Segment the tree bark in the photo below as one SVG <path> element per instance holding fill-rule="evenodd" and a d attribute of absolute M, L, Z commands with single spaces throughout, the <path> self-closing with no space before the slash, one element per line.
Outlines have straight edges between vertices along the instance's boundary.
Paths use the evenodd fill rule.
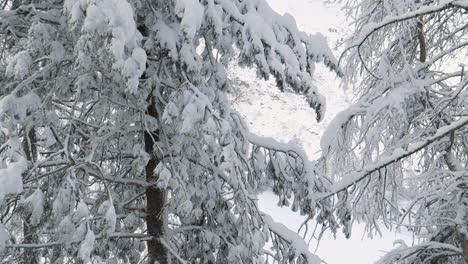
<path fill-rule="evenodd" d="M 26 129 L 23 144 L 23 149 L 25 153 L 28 163 L 34 163 L 37 157 L 36 138 L 35 129 L 31 128 L 28 132 Z M 30 216 L 23 220 L 23 243 L 28 244 L 34 244 L 38 242 L 38 237 L 35 231 L 30 222 Z M 37 254 L 36 249 L 32 248 L 25 248 L 21 257 L 20 264 L 37 264 L 39 263 Z"/>
<path fill-rule="evenodd" d="M 468 264 L 468 239 L 464 238 L 461 242 L 461 246 L 463 253 L 465 261 L 466 264 Z"/>
<path fill-rule="evenodd" d="M 420 21 L 418 22 L 417 23 L 417 32 L 419 43 L 419 48 L 420 54 L 419 61 L 423 63 L 426 61 L 427 57 L 427 51 L 426 42 L 424 34 L 423 25 L 421 21 Z"/>
<path fill-rule="evenodd" d="M 167 251 L 163 244 L 160 241 L 164 234 L 165 224 L 164 208 L 165 198 L 165 192 L 153 185 L 146 188 L 146 200 L 147 204 L 146 207 L 147 213 L 146 217 L 147 233 L 152 236 L 151 240 L 148 240 L 147 244 L 148 250 L 148 257 L 151 264 L 155 263 L 164 264 L 168 263 L 167 259 L 168 257 Z M 152 183 L 156 182 L 158 177 L 155 175 L 154 171 L 160 161 L 154 154 L 154 148 L 155 144 L 159 139 L 159 131 L 144 132 L 145 150 L 151 157 L 146 166 L 146 178 L 147 182 Z M 149 100 L 148 113 L 151 116 L 157 118 L 157 113 L 154 99 L 152 96 Z"/>

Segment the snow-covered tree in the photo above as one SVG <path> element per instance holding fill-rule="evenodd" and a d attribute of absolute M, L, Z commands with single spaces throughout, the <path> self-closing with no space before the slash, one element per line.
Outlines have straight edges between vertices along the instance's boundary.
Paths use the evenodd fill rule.
<path fill-rule="evenodd" d="M 337 115 L 325 133 L 321 143 L 323 153 L 322 162 L 326 171 L 338 180 L 329 192 L 321 194 L 321 198 L 339 194 L 336 210 L 341 216 L 340 210 L 351 211 L 353 220 L 366 223 L 369 233 L 379 232 L 379 226 L 405 228 L 416 233 L 422 240 L 414 246 L 402 244 L 383 258 L 379 263 L 468 263 L 468 82 L 466 71 L 468 50 L 468 2 L 464 0 L 440 0 L 433 1 L 403 0 L 378 1 L 374 0 L 343 0 L 348 17 L 352 20 L 354 31 L 345 44 L 345 49 L 340 59 L 343 65 L 347 83 L 356 93 L 356 100 L 348 109 Z"/>
<path fill-rule="evenodd" d="M 262 0 L 137 0 L 1 0 L 0 5 L 0 83 L 1 87 L 0 114 L 1 137 L 0 158 L 0 253 L 4 263 L 104 263 L 169 263 L 264 263 L 266 259 L 278 263 L 319 263 L 319 258 L 310 253 L 306 244 L 297 234 L 286 229 L 257 208 L 256 195 L 270 187 L 284 205 L 294 198 L 292 208 L 311 217 L 317 215 L 320 224 L 337 227 L 329 200 L 313 201 L 313 193 L 328 190 L 329 181 L 315 172 L 314 167 L 298 148 L 251 135 L 237 113 L 231 109 L 225 93 L 231 88 L 225 70 L 232 58 L 237 58 L 241 66 L 256 67 L 259 77 L 274 77 L 279 88 L 302 94 L 321 119 L 325 108 L 323 99 L 312 82 L 314 63 L 321 62 L 339 74 L 335 61 L 322 36 L 301 33 L 290 15 L 279 16 Z"/>

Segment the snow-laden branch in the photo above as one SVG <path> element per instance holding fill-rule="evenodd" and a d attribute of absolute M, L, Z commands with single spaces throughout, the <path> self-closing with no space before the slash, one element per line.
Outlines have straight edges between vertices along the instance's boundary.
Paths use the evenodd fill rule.
<path fill-rule="evenodd" d="M 114 232 L 109 234 L 104 236 L 104 235 L 97 236 L 96 239 L 120 239 L 125 238 L 132 239 L 147 240 L 151 238 L 152 236 L 146 234 L 140 233 L 132 233 L 118 232 Z M 63 241 L 52 241 L 54 242 L 42 243 L 34 243 L 28 244 L 24 243 L 14 244 L 8 244 L 4 246 L 7 248 L 45 248 L 50 247 L 61 246 L 65 244 L 65 242 Z"/>
<path fill-rule="evenodd" d="M 296 144 L 290 143 L 282 143 L 272 138 L 268 137 L 261 137 L 251 133 L 248 136 L 248 141 L 253 144 L 261 147 L 274 150 L 279 152 L 288 153 L 293 152 L 299 156 L 305 161 L 308 160 L 306 153 L 298 146 Z"/>
<path fill-rule="evenodd" d="M 363 168 L 352 172 L 342 180 L 334 185 L 332 187 L 330 192 L 315 194 L 315 200 L 320 200 L 331 196 L 350 187 L 368 176 L 374 172 L 411 155 L 430 145 L 434 142 L 446 136 L 452 132 L 461 128 L 462 128 L 468 124 L 468 116 L 465 116 L 449 125 L 439 128 L 435 134 L 422 140 L 409 145 L 405 151 L 401 148 L 395 149 L 392 154 L 383 155 L 379 160 Z"/>
<path fill-rule="evenodd" d="M 388 255 L 377 262 L 377 264 L 387 264 L 394 263 L 400 260 L 407 260 L 410 262 L 404 262 L 407 263 L 414 262 L 418 257 L 425 256 L 420 252 L 427 251 L 431 251 L 431 253 L 424 257 L 424 263 L 429 260 L 433 260 L 442 257 L 453 255 L 463 255 L 463 251 L 459 248 L 453 245 L 434 241 L 430 241 L 424 242 L 415 246 L 408 247 L 405 242 L 401 240 L 397 240 L 394 244 L 400 244 L 400 246 L 388 253 Z"/>
<path fill-rule="evenodd" d="M 302 255 L 306 259 L 307 263 L 312 264 L 317 264 L 321 263 L 321 259 L 317 256 L 313 254 L 309 251 L 309 247 L 305 241 L 303 240 L 301 236 L 287 228 L 287 227 L 280 223 L 275 222 L 270 216 L 263 213 L 262 218 L 265 223 L 271 231 L 279 236 L 286 241 L 291 244 L 291 247 L 293 247 L 296 255 Z"/>
<path fill-rule="evenodd" d="M 381 22 L 377 23 L 369 23 L 360 30 L 360 37 L 358 38 L 344 50 L 342 54 L 339 59 L 338 64 L 339 65 L 345 53 L 351 49 L 356 47 L 360 47 L 373 33 L 384 27 L 392 24 L 427 15 L 439 12 L 446 9 L 453 8 L 467 8 L 468 5 L 466 0 L 460 1 L 448 0 L 450 1 L 443 1 L 439 4 L 434 6 L 423 6 L 416 10 L 411 12 L 408 12 L 398 16 L 388 16 L 384 18 Z"/>

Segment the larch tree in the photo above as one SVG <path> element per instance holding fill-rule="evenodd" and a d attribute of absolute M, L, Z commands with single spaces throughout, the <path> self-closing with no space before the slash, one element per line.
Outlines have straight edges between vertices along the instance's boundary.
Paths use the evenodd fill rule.
<path fill-rule="evenodd" d="M 346 110 L 337 115 L 324 134 L 321 143 L 323 153 L 321 161 L 324 171 L 337 180 L 329 191 L 319 195 L 318 200 L 338 194 L 334 208 L 339 216 L 348 217 L 346 213 L 351 212 L 352 221 L 364 222 L 370 234 L 380 233 L 380 225 L 389 228 L 405 228 L 415 233 L 421 240 L 412 246 L 400 241 L 398 246 L 381 259 L 378 263 L 468 263 L 468 79 L 466 71 L 468 51 L 468 2 L 464 0 L 392 0 L 388 1 L 366 0 L 343 1 L 348 18 L 352 21 L 353 32 L 345 43 L 345 49 L 340 59 L 345 75 L 345 83 L 355 89 L 356 101 Z"/>
<path fill-rule="evenodd" d="M 262 0 L 0 0 L 0 23 L 0 136 L 0 254 L 3 263 L 218 263 L 319 263 L 319 258 L 310 253 L 303 239 L 257 209 L 257 194 L 271 187 L 283 205 L 292 201 L 292 208 L 310 217 L 316 216 L 321 224 L 337 227 L 330 200 L 314 201 L 313 194 L 330 188 L 330 181 L 316 173 L 314 166 L 297 147 L 282 144 L 250 134 L 239 115 L 231 109 L 226 94 L 231 87 L 225 69 L 232 58 L 239 58 L 239 64 L 256 69 L 260 78 L 274 77 L 279 88 L 302 94 L 321 119 L 325 107 L 323 98 L 312 83 L 313 64 L 321 62 L 340 75 L 336 62 L 321 35 L 310 35 L 300 32 L 291 16 L 277 14 Z"/>

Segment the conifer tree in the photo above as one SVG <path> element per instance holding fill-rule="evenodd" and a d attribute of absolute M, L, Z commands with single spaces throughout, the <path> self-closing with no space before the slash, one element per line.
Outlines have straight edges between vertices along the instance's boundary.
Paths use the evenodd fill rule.
<path fill-rule="evenodd" d="M 2 0 L 0 15 L 0 83 L 1 87 L 0 112 L 1 139 L 0 156 L 0 253 L 4 263 L 156 263 L 264 263 L 266 259 L 279 263 L 319 263 L 318 257 L 310 253 L 306 244 L 296 233 L 290 231 L 257 208 L 257 194 L 271 187 L 284 205 L 293 197 L 293 209 L 312 217 L 317 214 L 322 224 L 337 226 L 328 200 L 314 202 L 311 196 L 331 183 L 315 172 L 314 167 L 297 147 L 251 135 L 239 115 L 231 108 L 226 96 L 231 86 L 225 70 L 234 57 L 244 66 L 256 68 L 260 78 L 275 78 L 278 88 L 302 94 L 321 119 L 324 112 L 324 100 L 312 83 L 314 64 L 320 62 L 339 74 L 336 64 L 323 36 L 300 33 L 291 15 L 277 15 L 263 0 L 57 0 Z"/>

